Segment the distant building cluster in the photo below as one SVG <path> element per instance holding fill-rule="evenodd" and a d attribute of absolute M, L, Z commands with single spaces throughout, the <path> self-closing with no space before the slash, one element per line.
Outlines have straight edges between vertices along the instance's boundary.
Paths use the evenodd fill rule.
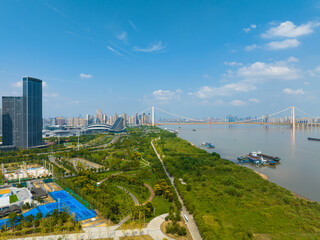
<path fill-rule="evenodd" d="M 59 116 L 59 117 L 43 119 L 43 127 L 55 126 L 76 127 L 83 127 L 88 125 L 97 124 L 107 124 L 111 126 L 115 124 L 118 118 L 123 118 L 123 123 L 124 127 L 128 126 L 141 125 L 147 125 L 151 124 L 151 119 L 150 114 L 146 114 L 144 113 L 140 115 L 136 114 L 132 116 L 127 116 L 126 112 L 121 115 L 115 114 L 108 117 L 107 114 L 103 113 L 101 109 L 98 109 L 95 115 L 88 114 L 84 117 L 69 117 Z"/>
<path fill-rule="evenodd" d="M 5 147 L 20 147 L 26 149 L 37 147 L 42 145 L 42 81 L 38 79 L 29 77 L 23 77 L 22 83 L 23 85 L 23 95 L 18 97 L 12 96 L 2 96 L 2 145 Z"/>

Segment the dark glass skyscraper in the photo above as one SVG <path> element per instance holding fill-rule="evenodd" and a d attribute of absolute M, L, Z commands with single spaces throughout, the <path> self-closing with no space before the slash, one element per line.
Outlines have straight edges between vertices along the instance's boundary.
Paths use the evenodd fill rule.
<path fill-rule="evenodd" d="M 27 148 L 26 149 L 42 145 L 42 128 L 43 124 L 42 119 L 42 81 L 38 79 L 29 77 L 23 77 L 23 148 Z"/>
<path fill-rule="evenodd" d="M 22 97 L 2 97 L 2 118 L 3 140 L 3 145 L 7 146 L 11 146 L 22 147 L 23 145 L 22 140 L 23 124 L 22 120 L 23 110 Z"/>

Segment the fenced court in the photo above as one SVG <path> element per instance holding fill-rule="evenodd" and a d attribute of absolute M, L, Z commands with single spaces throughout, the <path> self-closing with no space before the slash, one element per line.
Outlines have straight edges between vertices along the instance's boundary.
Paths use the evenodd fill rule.
<path fill-rule="evenodd" d="M 62 190 L 62 189 L 54 184 L 55 183 L 49 182 L 51 183 L 46 183 L 48 184 L 56 191 Z"/>
<path fill-rule="evenodd" d="M 50 192 L 49 194 L 55 201 L 55 202 L 42 205 L 35 208 L 23 214 L 24 218 L 31 214 L 34 216 L 36 216 L 38 212 L 42 212 L 43 217 L 45 217 L 47 213 L 51 213 L 56 209 L 63 211 L 64 209 L 68 211 L 69 211 L 70 214 L 74 216 L 77 221 L 82 221 L 91 218 L 96 217 L 96 213 L 94 210 L 86 208 L 86 207 L 64 190 L 59 190 L 61 191 Z M 8 218 L 6 219 L 0 220 L 0 227 L 7 222 L 8 222 Z"/>
<path fill-rule="evenodd" d="M 55 208 L 52 209 L 59 207 L 61 211 L 63 209 L 61 208 L 66 208 L 70 213 L 75 215 L 76 220 L 80 221 L 95 217 L 96 213 L 92 210 L 90 210 L 87 208 L 77 200 L 64 190 L 60 190 L 62 191 L 57 191 L 49 193 L 51 196 L 56 202 L 51 204 L 56 204 Z M 58 207 L 59 198 L 60 199 L 60 203 Z M 46 205 L 45 205 L 39 207 L 44 207 L 48 205 Z"/>
<path fill-rule="evenodd" d="M 45 182 L 40 181 L 40 184 L 45 188 L 48 193 L 53 191 L 51 189 L 51 188 L 46 185 L 48 184 L 43 183 Z"/>

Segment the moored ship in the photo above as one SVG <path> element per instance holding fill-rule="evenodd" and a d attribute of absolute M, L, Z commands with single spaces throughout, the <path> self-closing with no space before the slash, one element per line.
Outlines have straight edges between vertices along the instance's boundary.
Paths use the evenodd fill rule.
<path fill-rule="evenodd" d="M 241 163 L 253 163 L 259 165 L 266 165 L 264 164 L 271 165 L 276 165 L 281 159 L 278 157 L 274 157 L 269 155 L 263 154 L 260 152 L 252 152 L 245 156 L 239 157 L 236 159 Z"/>
<path fill-rule="evenodd" d="M 203 142 L 201 145 L 203 146 L 201 147 L 210 148 L 215 148 L 215 146 L 211 143 L 207 142 Z"/>

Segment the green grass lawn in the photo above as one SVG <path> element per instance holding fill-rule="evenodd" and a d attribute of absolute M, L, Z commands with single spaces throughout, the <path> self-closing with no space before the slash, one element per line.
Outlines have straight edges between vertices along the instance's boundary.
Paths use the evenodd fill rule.
<path fill-rule="evenodd" d="M 204 239 L 302 239 L 320 239 L 320 203 L 308 201 L 294 197 L 291 192 L 275 184 L 263 179 L 252 170 L 235 164 L 229 161 L 214 157 L 210 154 L 191 145 L 187 141 L 171 136 L 162 138 L 157 144 L 157 148 L 160 148 L 166 157 L 164 159 L 167 169 L 176 179 L 183 178 L 187 185 L 183 185 L 177 180 L 177 186 L 187 207 L 193 214 Z"/>
<path fill-rule="evenodd" d="M 10 204 L 13 203 L 17 202 L 19 200 L 16 194 L 12 195 L 9 196 L 10 202 Z"/>
<path fill-rule="evenodd" d="M 165 213 L 169 213 L 169 209 L 171 205 L 171 204 L 168 199 L 166 199 L 162 196 L 155 196 L 152 202 L 155 209 L 155 216 L 157 216 L 161 215 Z"/>

